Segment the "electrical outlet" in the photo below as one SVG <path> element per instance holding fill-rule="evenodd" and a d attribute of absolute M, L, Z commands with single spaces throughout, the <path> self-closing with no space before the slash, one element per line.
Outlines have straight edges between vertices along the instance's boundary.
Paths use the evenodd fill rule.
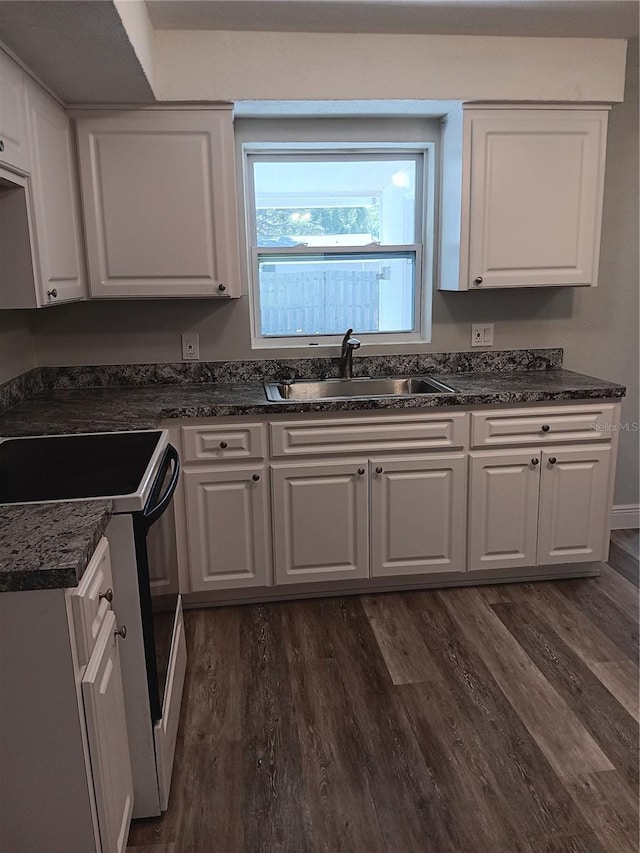
<path fill-rule="evenodd" d="M 494 324 L 472 324 L 471 341 L 471 345 L 475 347 L 485 347 L 492 346 L 494 341 Z"/>
<path fill-rule="evenodd" d="M 199 352 L 199 335 L 195 333 L 183 333 L 181 337 L 182 343 L 182 360 L 199 360 L 200 357 Z"/>

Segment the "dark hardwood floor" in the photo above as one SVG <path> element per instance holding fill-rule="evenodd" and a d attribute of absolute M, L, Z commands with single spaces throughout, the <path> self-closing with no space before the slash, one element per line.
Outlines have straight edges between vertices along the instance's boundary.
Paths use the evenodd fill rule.
<path fill-rule="evenodd" d="M 184 616 L 190 657 L 169 810 L 159 819 L 133 822 L 128 853 L 476 853 L 638 853 L 638 531 L 613 532 L 611 555 L 599 578 L 326 599 L 191 611 Z"/>

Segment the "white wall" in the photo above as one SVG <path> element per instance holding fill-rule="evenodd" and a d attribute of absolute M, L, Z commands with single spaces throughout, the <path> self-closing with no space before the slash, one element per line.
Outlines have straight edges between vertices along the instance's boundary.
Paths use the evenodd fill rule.
<path fill-rule="evenodd" d="M 620 101 L 623 94 L 626 44 L 624 40 L 332 33 L 223 32 L 211 30 L 158 30 L 154 37 L 154 91 L 159 100 L 344 99 L 417 98 L 483 100 Z"/>
<path fill-rule="evenodd" d="M 30 370 L 37 365 L 36 356 L 35 341 L 32 331 L 34 320 L 34 312 L 26 311 L 0 311 L 0 384 Z"/>

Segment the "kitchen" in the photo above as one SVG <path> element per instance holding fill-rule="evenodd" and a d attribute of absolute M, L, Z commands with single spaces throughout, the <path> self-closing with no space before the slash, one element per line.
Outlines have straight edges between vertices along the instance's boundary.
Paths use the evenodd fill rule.
<path fill-rule="evenodd" d="M 252 102 L 308 102 L 316 102 L 345 101 L 358 102 L 363 121 L 367 111 L 391 110 L 388 103 L 371 104 L 371 97 L 380 102 L 402 99 L 402 112 L 424 122 L 425 79 L 429 81 L 428 96 L 449 104 L 441 106 L 441 115 L 450 112 L 450 103 L 462 99 L 477 102 L 546 102 L 571 103 L 588 107 L 595 103 L 612 105 L 608 118 L 601 247 L 597 287 L 532 288 L 491 293 L 449 293 L 434 286 L 430 340 L 423 343 L 401 343 L 391 346 L 367 341 L 353 357 L 356 368 L 366 362 L 369 376 L 374 367 L 380 371 L 390 349 L 397 355 L 429 358 L 429 362 L 416 362 L 421 372 L 445 378 L 455 387 L 461 368 L 446 354 L 463 353 L 471 366 L 491 362 L 492 349 L 471 350 L 470 341 L 471 326 L 494 324 L 495 352 L 530 351 L 538 370 L 560 368 L 614 380 L 603 384 L 591 402 L 623 406 L 615 419 L 628 428 L 606 432 L 612 424 L 604 418 L 601 432 L 591 426 L 591 435 L 605 436 L 617 443 L 617 477 L 613 494 L 614 528 L 638 528 L 637 437 L 632 428 L 637 421 L 637 162 L 637 41 L 625 42 L 633 33 L 616 31 L 599 4 L 591 5 L 579 38 L 571 38 L 576 18 L 553 20 L 554 31 L 535 31 L 531 20 L 506 33 L 495 21 L 495 34 L 480 28 L 474 35 L 463 27 L 452 36 L 446 21 L 433 22 L 419 34 L 407 36 L 406 8 L 395 23 L 366 24 L 352 8 L 354 33 L 341 31 L 329 17 L 324 19 L 324 31 L 304 33 L 278 19 L 281 31 L 265 26 L 262 32 L 227 21 L 221 25 L 198 19 L 204 7 L 221 14 L 221 4 L 199 4 L 178 24 L 169 20 L 183 4 L 148 4 L 148 12 L 157 27 L 152 32 L 141 25 L 149 23 L 136 3 L 100 3 L 101 26 L 81 28 L 81 3 L 57 22 L 62 31 L 43 48 L 42 39 L 19 40 L 20 32 L 46 32 L 47 20 L 29 21 L 28 4 L 0 4 L 0 36 L 3 42 L 75 110 L 82 105 L 152 102 L 154 93 L 159 101 L 235 101 L 238 129 L 243 121 L 245 127 L 261 118 Z M 185 476 L 175 501 L 177 515 L 183 518 L 185 528 L 202 510 L 197 497 L 199 487 L 212 496 L 211 529 L 222 536 L 229 505 L 240 510 L 246 501 L 257 511 L 252 498 L 237 499 L 238 490 L 228 479 L 225 490 L 215 490 L 213 476 L 220 461 L 220 442 L 225 441 L 232 456 L 224 469 L 243 466 L 247 475 L 263 477 L 243 491 L 244 496 L 259 494 L 266 484 L 262 471 L 266 466 L 284 476 L 292 467 L 306 464 L 303 456 L 286 456 L 298 440 L 310 415 L 294 404 L 288 410 L 298 414 L 298 438 L 289 430 L 281 405 L 270 409 L 266 401 L 235 402 L 235 415 L 229 409 L 229 399 L 218 398 L 219 408 L 212 412 L 207 380 L 238 387 L 249 364 L 254 365 L 251 380 L 282 378 L 273 368 L 282 369 L 282 361 L 305 358 L 299 351 L 276 349 L 255 351 L 246 295 L 238 299 L 222 296 L 214 299 L 85 301 L 36 310 L 0 311 L 0 345 L 5 415 L 0 425 L 0 433 L 4 436 L 43 432 L 79 432 L 90 419 L 104 430 L 131 428 L 133 414 L 138 429 L 155 429 L 159 424 L 170 429 L 170 440 L 180 448 Z M 234 657 L 240 653 L 233 639 L 247 618 L 247 608 L 224 608 L 214 611 L 200 610 L 189 628 L 189 611 L 185 615 L 192 642 L 201 642 L 221 668 L 228 663 L 214 647 L 227 648 L 232 668 L 220 672 L 221 681 L 213 690 L 243 675 L 242 658 L 233 666 Z M 279 683 L 274 674 L 284 665 L 276 654 L 279 642 L 271 609 L 258 609 L 248 634 L 255 638 L 256 646 L 242 639 L 242 647 L 264 680 L 264 694 L 257 690 L 254 701 L 264 703 L 264 713 L 274 712 L 275 705 L 267 705 L 276 694 Z M 253 832 L 270 827 L 271 848 L 254 846 L 246 826 L 245 847 L 232 832 L 233 815 L 241 826 L 244 818 L 232 810 L 226 797 L 212 802 L 214 812 L 229 810 L 230 839 L 218 849 L 313 849 L 312 842 L 284 834 L 278 841 L 278 834 L 292 814 L 304 824 L 304 812 L 273 803 L 273 821 L 285 821 L 275 828 L 268 819 L 269 801 L 262 803 L 268 820 L 263 826 L 257 820 Z M 187 583 L 192 603 L 208 603 L 225 598 L 224 584 L 206 571 L 181 580 Z M 223 761 L 250 762 L 253 749 L 243 754 L 232 705 L 228 715 L 213 713 L 214 721 L 226 731 L 220 736 L 231 746 Z M 397 403 L 367 413 L 362 405 L 353 409 L 330 403 L 317 419 L 355 418 L 360 410 L 366 423 L 377 417 L 387 428 Z M 385 849 L 380 839 L 391 830 L 383 821 L 379 790 L 373 798 L 376 807 L 371 813 L 371 826 L 381 824 L 379 836 L 366 835 L 367 841 L 345 840 L 334 849 Z M 332 649 L 325 633 L 319 632 L 325 652 L 314 651 L 321 660 L 334 658 L 346 666 L 358 656 L 352 640 L 342 638 L 340 648 Z M 190 778 L 187 765 L 195 767 L 203 759 L 188 736 L 182 745 L 178 734 L 176 770 L 182 780 Z M 179 838 L 157 835 L 160 831 L 155 825 L 133 829 L 135 847 L 163 843 L 180 848 Z M 270 535 L 273 529 L 263 505 L 261 526 L 254 520 L 250 528 L 256 550 L 271 555 Z M 368 595 L 364 605 L 378 642 L 384 646 L 384 616 L 375 603 L 381 596 Z M 293 605 L 282 605 L 282 620 L 316 625 L 320 616 L 302 603 L 297 611 Z M 335 802 L 323 824 L 335 820 L 335 832 L 366 801 L 351 791 L 353 809 L 342 813 Z M 383 449 L 385 460 L 400 459 L 397 450 L 420 455 L 420 447 L 399 443 L 392 449 L 388 444 L 372 451 L 371 462 L 377 462 Z M 273 773 L 282 771 L 284 788 L 301 784 L 294 772 L 300 761 L 294 754 L 290 761 L 274 765 Z M 182 361 L 182 333 L 198 334 L 200 361 Z M 408 623 L 405 616 L 403 624 L 409 645 L 402 653 L 425 646 L 415 618 Z M 420 828 L 411 804 L 408 838 L 394 849 L 415 850 Z M 446 430 L 456 430 L 454 417 L 449 425 L 443 425 L 446 453 L 455 457 L 465 445 Z M 116 388 L 103 387 L 98 393 L 81 387 L 131 385 L 141 386 L 127 391 L 135 395 L 135 406 L 124 406 Z M 351 62 L 364 61 L 364 56 L 377 58 L 375 74 L 369 69 L 365 79 L 353 72 Z M 415 664 L 422 675 L 400 674 L 396 683 L 440 681 L 425 674 L 426 664 Z M 467 388 L 468 407 L 480 406 L 477 414 L 482 415 L 488 401 L 476 388 Z M 318 604 L 326 622 L 338 628 L 346 612 Z M 330 346 L 314 348 L 313 358 L 337 360 L 340 339 Z M 64 62 L 64 53 L 80 58 L 74 50 L 82 52 L 84 75 L 69 74 L 70 59 Z M 292 730 L 287 724 L 266 718 L 265 727 L 274 726 L 273 735 L 277 740 Z M 468 849 L 463 840 L 442 836 L 439 849 Z M 200 723 L 191 736 L 208 744 L 216 734 Z M 178 547 L 188 550 L 195 534 L 178 526 Z M 174 782 L 171 797 L 177 796 L 186 809 L 191 793 Z M 571 837 L 592 831 L 576 819 L 564 833 Z M 580 401 L 580 392 L 573 387 L 573 396 L 557 397 L 557 405 L 571 408 L 571 400 Z M 206 663 L 190 648 L 188 667 L 207 669 Z M 168 391 L 165 400 L 149 384 L 182 383 Z M 83 39 L 71 38 L 79 32 L 96 40 L 94 52 L 83 49 Z M 601 760 L 591 767 L 596 772 L 611 772 L 603 752 L 597 752 Z M 205 626 L 200 613 L 219 613 L 219 623 Z M 427 410 L 408 409 L 407 418 L 435 417 Z M 537 397 L 513 397 L 522 412 Z M 239 258 L 244 265 L 241 277 L 243 293 L 248 276 L 244 249 Z M 183 841 L 184 849 L 216 849 L 193 841 Z M 226 598 L 232 602 L 241 583 L 229 583 Z M 198 711 L 186 698 L 185 713 L 199 721 Z M 465 612 L 464 594 L 455 592 L 458 614 Z M 98 42 L 110 34 L 111 65 L 106 60 L 106 45 Z M 334 449 L 333 463 L 343 462 L 347 451 Z M 114 65 L 131 71 L 124 81 L 115 74 Z M 598 664 L 619 661 L 612 655 L 592 659 Z M 180 748 L 195 759 L 180 766 Z M 227 188 L 227 204 L 243 200 Z M 518 704 L 507 685 L 499 681 L 502 692 Z M 73 114 L 79 125 L 96 117 Z M 273 636 L 274 648 L 260 646 L 265 637 Z M 240 560 L 240 550 L 229 544 L 230 556 Z M 420 704 L 415 696 L 416 706 L 413 722 L 419 724 Z M 270 425 L 271 449 L 267 451 L 266 419 Z M 500 838 L 505 849 L 517 849 L 514 842 Z M 334 769 L 341 767 L 342 753 L 332 758 Z M 445 619 L 432 614 L 434 624 L 452 624 Z M 589 840 L 607 850 L 607 842 L 596 832 L 599 842 Z M 626 385 L 626 395 L 621 397 L 614 383 Z M 433 400 L 448 413 L 446 398 Z M 274 663 L 274 672 L 265 672 L 265 660 Z M 598 23 L 591 31 L 587 25 L 591 14 Z M 259 571 L 270 572 L 270 555 Z M 275 568 L 285 566 L 287 558 L 275 559 Z M 390 749 L 388 728 L 381 742 Z M 376 486 L 374 465 L 372 470 L 371 493 Z M 89 260 L 100 256 L 88 246 Z M 508 379 L 504 371 L 499 375 L 503 388 Z M 540 835 L 539 829 L 528 828 L 527 835 Z M 297 364 L 299 378 L 304 378 L 303 364 Z M 82 185 L 86 217 L 87 187 Z M 99 132 L 86 122 L 87 134 Z M 349 603 L 351 617 L 363 628 Z M 207 823 L 202 824 L 215 832 L 217 823 Z M 358 463 L 363 454 L 350 449 Z M 193 790 L 203 783 L 191 778 Z M 397 802 L 389 793 L 392 802 L 401 810 L 401 799 Z M 270 760 L 261 755 L 257 767 Z M 188 421 L 194 415 L 209 421 Z M 381 676 L 370 672 L 375 685 Z M 594 394 L 594 386 L 587 386 L 586 394 Z M 201 472 L 207 471 L 208 481 L 202 481 Z M 256 370 L 256 359 L 262 359 L 262 366 Z M 69 397 L 58 396 L 67 387 Z M 173 212 L 176 231 L 181 227 Z M 409 20 L 416 33 L 416 18 Z M 273 121 L 273 116 L 262 116 L 263 121 Z M 386 646 L 388 659 L 394 647 Z M 321 61 L 324 73 L 316 74 Z M 353 428 L 363 429 L 362 419 Z M 368 467 L 369 458 L 365 449 L 364 461 Z M 287 520 L 280 516 L 280 530 Z M 538 395 L 538 401 L 554 399 Z M 295 754 L 301 747 L 290 744 Z M 304 660 L 303 649 L 295 653 Z M 490 665 L 493 678 L 500 678 Z M 408 742 L 415 747 L 416 735 Z M 200 577 L 200 588 L 192 583 Z M 297 28 L 304 26 L 303 14 Z M 475 797 L 481 796 L 472 784 Z M 92 234 L 85 218 L 87 234 Z M 82 168 L 82 142 L 79 136 Z M 361 133 L 360 120 L 355 132 Z M 380 528 L 371 521 L 372 530 Z"/>

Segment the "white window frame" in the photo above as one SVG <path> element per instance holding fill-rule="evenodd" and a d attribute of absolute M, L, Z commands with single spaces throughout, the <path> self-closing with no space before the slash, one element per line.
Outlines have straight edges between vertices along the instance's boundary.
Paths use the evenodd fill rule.
<path fill-rule="evenodd" d="M 306 350 L 310 347 L 334 347 L 340 343 L 342 335 L 301 335 L 263 336 L 260 332 L 260 300 L 258 276 L 258 256 L 273 255 L 355 254 L 359 252 L 388 254 L 394 251 L 415 253 L 414 330 L 401 332 L 361 332 L 354 330 L 363 345 L 420 344 L 429 343 L 431 334 L 431 308 L 434 266 L 433 262 L 435 186 L 434 142 L 392 143 L 388 142 L 354 143 L 249 142 L 242 144 L 243 164 L 243 185 L 252 349 L 293 349 Z M 322 157 L 337 159 L 345 155 L 376 159 L 391 155 L 415 157 L 417 162 L 416 199 L 416 238 L 423 237 L 419 242 L 394 246 L 377 244 L 343 247 L 328 246 L 296 247 L 256 247 L 255 196 L 252 165 L 255 160 L 276 160 L 292 155 L 312 161 Z"/>

